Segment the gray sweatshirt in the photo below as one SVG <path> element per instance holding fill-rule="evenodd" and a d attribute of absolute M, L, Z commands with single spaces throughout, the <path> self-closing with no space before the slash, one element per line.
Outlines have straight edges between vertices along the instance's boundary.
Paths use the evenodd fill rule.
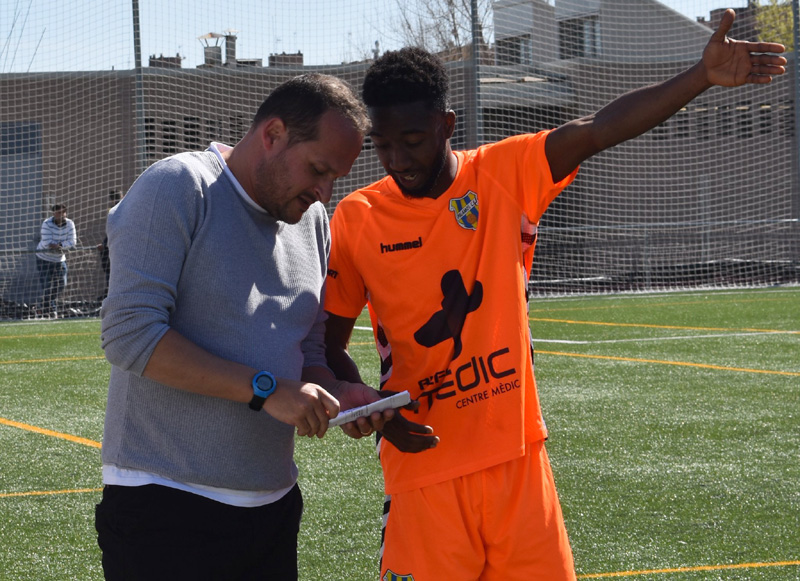
<path fill-rule="evenodd" d="M 103 464 L 147 471 L 182 482 L 241 490 L 274 490 L 292 486 L 298 473 L 293 461 L 293 427 L 275 420 L 265 412 L 253 412 L 247 405 L 175 389 L 141 377 L 156 344 L 170 327 L 215 355 L 271 372 L 278 377 L 300 379 L 303 366 L 325 366 L 322 299 L 330 242 L 327 216 L 323 205 L 314 203 L 295 226 L 280 222 L 245 203 L 213 151 L 180 154 L 154 164 L 138 178 L 120 204 L 110 213 L 107 224 L 111 265 L 110 291 L 102 309 L 102 345 L 112 366 L 102 452 Z"/>

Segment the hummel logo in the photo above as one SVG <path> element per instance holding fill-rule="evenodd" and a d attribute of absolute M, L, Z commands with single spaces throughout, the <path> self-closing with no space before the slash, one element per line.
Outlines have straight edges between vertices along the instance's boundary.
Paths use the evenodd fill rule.
<path fill-rule="evenodd" d="M 445 273 L 441 281 L 441 288 L 444 296 L 441 302 L 442 310 L 434 313 L 428 321 L 419 329 L 415 332 L 414 337 L 419 344 L 426 347 L 432 347 L 450 338 L 454 339 L 454 350 L 453 359 L 457 358 L 462 350 L 461 332 L 467 315 L 478 309 L 482 302 L 483 291 L 482 283 L 476 281 L 472 294 L 468 294 L 459 270 L 452 270 Z"/>
<path fill-rule="evenodd" d="M 423 244 L 421 236 L 416 240 L 410 241 L 385 244 L 381 243 L 380 245 L 381 253 L 392 252 L 420 248 Z"/>

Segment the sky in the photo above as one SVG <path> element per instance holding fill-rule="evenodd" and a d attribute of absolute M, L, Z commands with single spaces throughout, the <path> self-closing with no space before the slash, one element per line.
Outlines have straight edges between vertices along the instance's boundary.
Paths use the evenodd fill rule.
<path fill-rule="evenodd" d="M 183 56 L 183 68 L 193 68 L 203 62 L 203 42 L 197 39 L 204 34 L 234 31 L 237 37 L 237 56 L 241 59 L 262 59 L 265 66 L 270 54 L 304 52 L 305 64 L 333 64 L 370 58 L 377 40 L 380 52 L 403 45 L 397 27 L 401 9 L 406 16 L 414 14 L 414 3 L 426 0 L 286 0 L 279 2 L 264 0 L 72 0 L 0 0 L 0 73 L 23 72 L 134 69 L 132 5 L 138 1 L 143 59 L 146 66 L 149 55 Z M 661 0 L 664 4 L 693 20 L 699 16 L 707 17 L 713 8 L 745 6 L 747 0 L 735 0 L 726 5 L 723 0 Z"/>

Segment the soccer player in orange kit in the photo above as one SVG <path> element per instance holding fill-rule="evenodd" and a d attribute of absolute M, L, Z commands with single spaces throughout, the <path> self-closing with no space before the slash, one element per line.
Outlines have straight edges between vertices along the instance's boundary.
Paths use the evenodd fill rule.
<path fill-rule="evenodd" d="M 388 498 L 381 563 L 382 581 L 459 579 L 560 581 L 575 579 L 573 559 L 544 443 L 548 434 L 541 414 L 534 376 L 526 291 L 539 219 L 552 200 L 574 179 L 580 163 L 594 154 L 655 127 L 711 86 L 767 82 L 784 71 L 785 58 L 765 53 L 783 52 L 782 44 L 738 42 L 725 37 L 735 17 L 729 9 L 697 64 L 667 81 L 623 95 L 593 115 L 535 134 L 519 135 L 467 151 L 452 151 L 450 144 L 457 118 L 449 107 L 447 73 L 437 58 L 418 48 L 386 53 L 368 69 L 362 92 L 372 123 L 370 136 L 388 176 L 347 196 L 338 206 L 332 220 L 332 245 L 326 302 L 328 363 L 340 379 L 362 380 L 346 349 L 356 319 L 368 303 L 377 347 L 382 359 L 382 388 L 394 391 L 408 389 L 418 406 L 412 421 L 401 413 L 383 427 L 379 448 Z"/>

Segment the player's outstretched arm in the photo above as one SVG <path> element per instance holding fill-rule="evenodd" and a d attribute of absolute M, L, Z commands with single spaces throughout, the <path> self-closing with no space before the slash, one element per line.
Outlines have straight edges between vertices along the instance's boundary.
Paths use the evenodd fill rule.
<path fill-rule="evenodd" d="M 689 69 L 661 83 L 629 92 L 616 99 L 594 114 L 564 124 L 548 135 L 545 148 L 553 179 L 556 183 L 568 175 L 581 163 L 599 152 L 642 134 L 668 119 L 693 99 L 714 85 L 731 87 L 751 83 L 761 84 L 770 82 L 772 78 L 785 72 L 786 58 L 774 54 L 786 50 L 781 44 L 737 41 L 726 37 L 735 17 L 734 10 L 728 9 L 724 14 L 719 27 L 711 37 L 700 61 Z"/>

